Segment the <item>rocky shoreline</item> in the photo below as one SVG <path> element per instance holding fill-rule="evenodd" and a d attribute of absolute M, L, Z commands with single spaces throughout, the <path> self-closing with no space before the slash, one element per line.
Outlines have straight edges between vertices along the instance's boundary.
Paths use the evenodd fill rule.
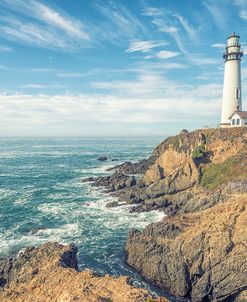
<path fill-rule="evenodd" d="M 31 247 L 19 252 L 17 255 L 0 259 L 0 302 L 53 302 L 57 301 L 62 302 L 73 302 L 71 301 L 85 302 L 169 302 L 164 298 L 155 298 L 144 289 L 136 288 L 131 285 L 129 278 L 123 276 L 115 278 L 108 275 L 100 276 L 90 270 L 78 271 L 77 258 L 77 249 L 73 244 L 64 246 L 58 243 L 47 243 L 38 247 Z"/>
<path fill-rule="evenodd" d="M 137 163 L 126 162 L 110 169 L 112 175 L 82 180 L 98 187 L 115 197 L 116 201 L 107 204 L 106 207 L 116 207 L 122 205 L 131 205 L 130 212 L 138 212 L 157 210 L 161 211 L 166 215 L 161 222 L 149 224 L 143 231 L 130 230 L 125 248 L 128 264 L 156 286 L 166 290 L 176 297 L 194 302 L 218 301 L 231 302 L 247 302 L 247 248 L 246 244 L 247 222 L 247 128 L 232 128 L 230 129 L 217 129 L 199 130 L 191 132 L 183 131 L 177 136 L 169 137 L 157 146 L 150 157 Z M 115 278 L 108 276 L 101 277 L 89 271 L 78 272 L 77 268 L 76 249 L 73 245 L 65 246 L 55 243 L 48 243 L 40 247 L 27 249 L 16 256 L 0 260 L 0 301 L 26 302 L 37 301 L 102 301 L 137 302 L 168 301 L 164 298 L 153 298 L 146 290 L 133 288 L 126 277 Z"/>
<path fill-rule="evenodd" d="M 137 212 L 156 210 L 162 211 L 167 215 L 161 222 L 152 224 L 145 228 L 143 232 L 131 229 L 126 245 L 127 262 L 143 276 L 157 286 L 167 290 L 176 297 L 188 299 L 195 302 L 214 301 L 247 301 L 246 284 L 247 269 L 246 265 L 247 253 L 245 242 L 245 234 L 247 230 L 247 214 L 245 210 L 247 199 L 247 131 L 245 128 L 220 129 L 199 130 L 191 132 L 183 131 L 178 135 L 167 139 L 155 148 L 150 158 L 133 164 L 128 162 L 112 168 L 113 174 L 109 176 L 90 179 L 92 185 L 101 187 L 119 200 L 106 205 L 112 207 L 131 204 L 130 211 Z"/>

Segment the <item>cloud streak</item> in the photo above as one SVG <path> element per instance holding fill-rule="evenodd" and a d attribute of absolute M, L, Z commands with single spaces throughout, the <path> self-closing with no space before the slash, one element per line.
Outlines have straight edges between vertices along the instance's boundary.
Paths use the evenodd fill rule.
<path fill-rule="evenodd" d="M 132 41 L 129 47 L 129 48 L 125 51 L 130 53 L 139 51 L 145 53 L 145 52 L 149 52 L 153 49 L 159 47 L 164 46 L 168 44 L 166 41 L 153 41 L 149 40 L 151 41 Z"/>
<path fill-rule="evenodd" d="M 5 10 L 6 14 L 5 17 L 0 17 L 0 33 L 4 38 L 35 46 L 55 49 L 59 49 L 65 51 L 73 51 L 79 48 L 88 46 L 90 40 L 90 36 L 82 22 L 66 15 L 65 13 L 56 11 L 50 7 L 35 0 L 28 0 L 24 1 L 16 0 L 2 0 L 0 4 Z M 24 17 L 29 19 L 24 21 Z"/>
<path fill-rule="evenodd" d="M 167 59 L 175 57 L 179 55 L 180 55 L 180 53 L 172 51 L 163 50 L 161 51 L 160 51 L 155 55 L 159 58 L 163 59 Z"/>

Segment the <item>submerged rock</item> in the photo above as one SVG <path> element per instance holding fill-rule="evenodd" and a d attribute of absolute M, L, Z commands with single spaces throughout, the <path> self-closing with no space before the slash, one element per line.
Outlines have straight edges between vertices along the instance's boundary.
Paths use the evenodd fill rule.
<path fill-rule="evenodd" d="M 107 161 L 108 159 L 108 157 L 106 156 L 101 156 L 97 159 L 100 161 Z"/>
<path fill-rule="evenodd" d="M 47 302 L 62 301 L 71 302 L 75 301 L 82 302 L 100 302 L 104 301 L 121 302 L 145 302 L 150 301 L 169 302 L 164 298 L 155 299 L 144 289 L 136 288 L 130 285 L 128 277 L 121 277 L 115 278 L 108 275 L 101 277 L 93 272 L 88 270 L 80 272 L 77 269 L 77 259 L 76 255 L 77 251 L 76 247 L 73 245 L 64 246 L 57 243 L 48 243 L 36 248 L 29 248 L 15 256 L 8 258 L 0 259 L 0 302 Z"/>

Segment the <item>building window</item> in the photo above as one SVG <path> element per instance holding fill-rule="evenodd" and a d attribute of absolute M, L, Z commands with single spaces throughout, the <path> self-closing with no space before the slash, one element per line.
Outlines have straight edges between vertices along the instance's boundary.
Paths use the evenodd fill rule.
<path fill-rule="evenodd" d="M 240 125 L 240 119 L 238 117 L 237 121 L 237 125 Z"/>
<path fill-rule="evenodd" d="M 236 99 L 240 99 L 240 88 L 235 88 L 235 95 Z"/>
<path fill-rule="evenodd" d="M 235 119 L 232 119 L 232 125 L 235 125 Z"/>

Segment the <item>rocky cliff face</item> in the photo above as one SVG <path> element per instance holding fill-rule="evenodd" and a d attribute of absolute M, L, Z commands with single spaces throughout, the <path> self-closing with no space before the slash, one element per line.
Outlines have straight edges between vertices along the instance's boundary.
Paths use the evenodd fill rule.
<path fill-rule="evenodd" d="M 149 160 L 145 161 L 145 168 L 137 170 L 133 169 L 131 173 L 139 173 L 139 176 L 129 174 L 130 166 L 121 165 L 121 171 L 116 166 L 115 173 L 107 178 L 96 179 L 95 184 L 103 186 L 121 201 L 127 204 L 134 204 L 129 211 L 146 211 L 158 209 L 167 214 L 163 221 L 149 226 L 142 232 L 131 230 L 126 246 L 127 260 L 129 265 L 137 270 L 145 277 L 176 296 L 187 298 L 195 302 L 218 301 L 247 301 L 247 252 L 246 248 L 247 216 L 246 206 L 247 202 L 247 128 L 233 128 L 231 129 L 219 129 L 199 130 L 188 133 L 184 131 L 179 135 L 168 138 L 155 148 Z M 114 206 L 119 205 L 115 201 Z"/>
<path fill-rule="evenodd" d="M 199 302 L 208 301 L 246 301 L 247 277 L 247 248 L 246 244 L 247 236 L 247 194 L 234 196 L 224 204 L 215 206 L 210 209 L 200 212 L 191 214 L 177 215 L 173 217 L 166 218 L 161 222 L 148 226 L 143 232 L 135 231 L 131 231 L 126 245 L 126 249 L 129 265 L 133 267 L 143 275 L 150 280 L 161 287 L 165 288 L 170 292 L 176 296 L 189 298 L 193 301 Z"/>
<path fill-rule="evenodd" d="M 3 259 L 0 259 L 0 302 L 7 302 L 70 302 L 74 301 L 89 302 L 153 302 L 166 302 L 166 298 L 153 299 L 146 290 L 135 288 L 128 284 L 128 277 L 123 277 L 115 278 L 108 276 L 100 277 L 89 270 L 81 272 L 77 271 L 77 260 L 76 256 L 77 250 L 74 245 L 63 246 L 57 243 L 48 243 L 36 248 L 29 248 L 15 256 Z"/>
<path fill-rule="evenodd" d="M 159 209 L 170 215 L 196 211 L 204 209 L 220 202 L 224 202 L 228 198 L 232 191 L 226 189 L 227 186 L 237 187 L 241 191 L 246 189 L 245 182 L 247 178 L 247 128 L 233 128 L 231 129 L 217 129 L 199 130 L 192 132 L 184 132 L 179 135 L 168 138 L 154 149 L 152 156 L 148 159 L 136 164 L 127 163 L 114 168 L 115 173 L 111 176 L 98 178 L 94 180 L 94 185 L 103 186 L 112 194 L 118 197 L 120 201 L 129 204 L 136 204 L 130 211 L 146 211 L 155 209 Z M 114 203 L 115 207 L 119 204 Z M 242 182 L 244 185 L 240 188 Z"/>

